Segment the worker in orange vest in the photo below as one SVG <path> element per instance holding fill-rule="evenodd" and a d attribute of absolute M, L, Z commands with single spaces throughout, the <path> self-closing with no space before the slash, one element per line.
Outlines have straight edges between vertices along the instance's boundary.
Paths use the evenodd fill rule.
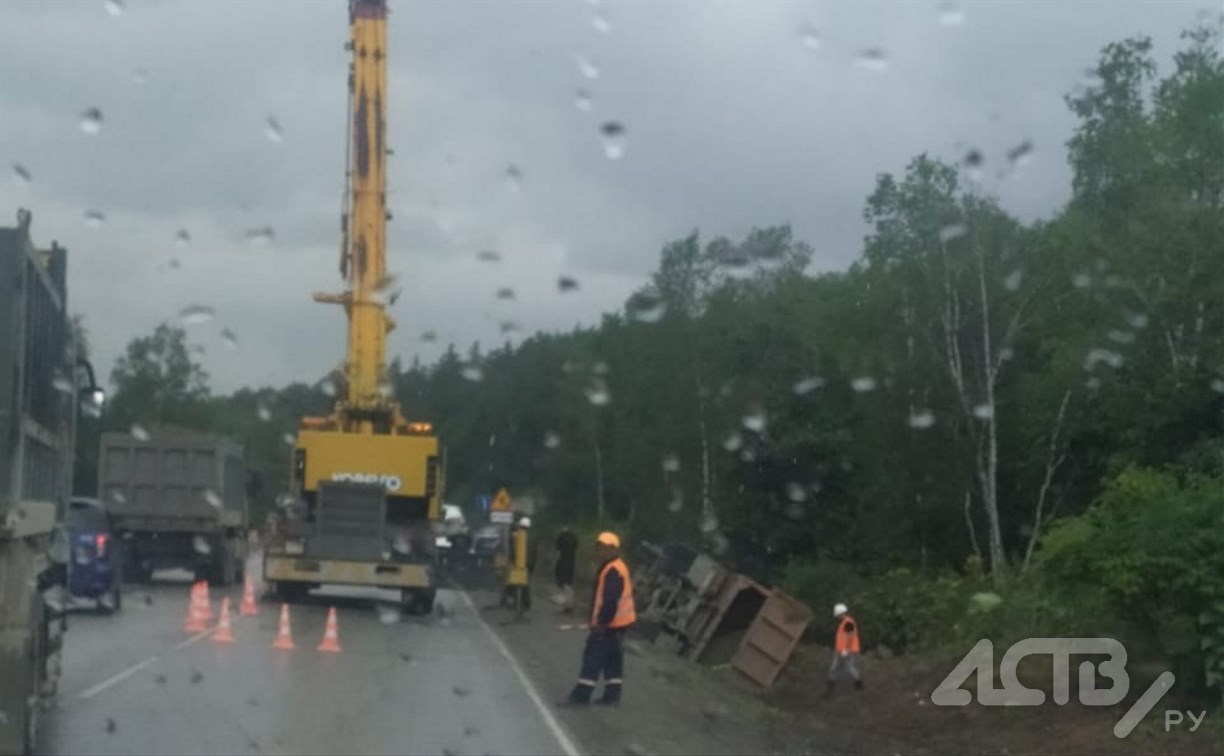
<path fill-rule="evenodd" d="M 601 674 L 605 681 L 603 696 L 594 703 L 614 706 L 620 703 L 623 683 L 624 633 L 636 620 L 631 577 L 627 566 L 620 556 L 620 539 L 615 533 L 601 532 L 596 539 L 596 552 L 599 563 L 590 617 L 590 628 L 583 653 L 579 678 L 565 705 L 585 705 L 591 703 L 593 692 Z"/>
<path fill-rule="evenodd" d="M 845 604 L 837 603 L 833 610 L 834 617 L 838 622 L 834 642 L 834 655 L 829 671 L 825 698 L 829 697 L 833 694 L 838 676 L 843 670 L 854 682 L 856 688 L 861 689 L 863 685 L 862 679 L 855 663 L 860 653 L 861 647 L 858 626 Z"/>

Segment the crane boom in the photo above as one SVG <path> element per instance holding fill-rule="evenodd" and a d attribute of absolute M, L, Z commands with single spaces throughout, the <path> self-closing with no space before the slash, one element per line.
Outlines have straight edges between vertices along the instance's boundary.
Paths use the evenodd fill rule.
<path fill-rule="evenodd" d="M 344 305 L 348 319 L 347 351 L 344 372 L 344 390 L 337 399 L 334 419 L 341 430 L 352 432 L 392 432 L 404 422 L 397 404 L 386 393 L 386 336 L 395 324 L 387 314 L 382 296 L 389 280 L 386 269 L 386 207 L 387 9 L 386 0 L 350 0 L 350 13 L 349 138 L 344 212 L 342 222 L 341 273 L 347 278 L 348 290 L 341 295 L 314 294 L 317 301 Z"/>

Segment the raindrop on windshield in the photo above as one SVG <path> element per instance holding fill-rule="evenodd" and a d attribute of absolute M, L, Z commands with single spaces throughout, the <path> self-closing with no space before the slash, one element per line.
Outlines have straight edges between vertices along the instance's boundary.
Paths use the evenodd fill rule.
<path fill-rule="evenodd" d="M 1120 344 L 1132 344 L 1135 340 L 1135 334 L 1132 332 L 1115 329 L 1108 332 L 1107 336 L 1110 340 Z"/>
<path fill-rule="evenodd" d="M 265 122 L 264 134 L 271 142 L 279 144 L 284 140 L 283 130 L 277 119 L 270 115 Z"/>
<path fill-rule="evenodd" d="M 259 420 L 266 422 L 271 420 L 272 414 L 269 408 L 266 405 L 262 404 L 257 405 L 256 413 Z"/>
<path fill-rule="evenodd" d="M 377 612 L 379 621 L 383 624 L 389 625 L 398 623 L 402 617 L 402 612 L 399 606 L 393 604 L 383 603 L 377 604 Z"/>
<path fill-rule="evenodd" d="M 321 391 L 328 397 L 335 397 L 338 391 L 335 382 L 329 379 L 324 379 L 319 385 Z"/>
<path fill-rule="evenodd" d="M 288 446 L 294 446 L 296 441 L 295 434 L 287 432 L 282 435 L 282 441 Z"/>
<path fill-rule="evenodd" d="M 972 411 L 974 416 L 975 417 L 981 420 L 991 420 L 994 416 L 994 410 L 993 406 L 987 403 L 983 403 L 975 406 Z"/>
<path fill-rule="evenodd" d="M 679 457 L 673 453 L 669 453 L 662 460 L 662 469 L 666 472 L 678 472 L 681 468 L 681 463 Z"/>
<path fill-rule="evenodd" d="M 142 426 L 138 424 L 133 424 L 130 428 L 130 433 L 132 437 L 141 442 L 147 442 L 150 440 L 151 436 L 147 430 Z"/>
<path fill-rule="evenodd" d="M 743 445 L 743 437 L 737 432 L 732 432 L 723 440 L 722 445 L 725 450 L 729 452 L 734 452 L 740 449 Z"/>
<path fill-rule="evenodd" d="M 787 497 L 791 502 L 800 503 L 804 502 L 807 498 L 808 494 L 807 489 L 801 484 L 795 481 L 787 482 Z"/>
<path fill-rule="evenodd" d="M 175 235 L 175 242 L 178 247 L 185 247 L 190 241 L 190 233 L 185 229 L 179 229 Z"/>
<path fill-rule="evenodd" d="M 521 187 L 523 177 L 521 170 L 518 166 L 512 164 L 507 167 L 505 171 L 505 180 L 508 187 L 514 191 L 518 191 Z"/>
<path fill-rule="evenodd" d="M 674 486 L 671 490 L 671 496 L 668 502 L 667 507 L 669 512 L 675 513 L 679 512 L 683 509 L 684 501 L 683 489 L 678 486 Z"/>
<path fill-rule="evenodd" d="M 611 31 L 611 24 L 606 11 L 598 10 L 593 15 L 591 21 L 592 27 L 598 32 L 606 34 Z"/>
<path fill-rule="evenodd" d="M 479 366 L 471 365 L 467 365 L 461 371 L 462 378 L 472 382 L 478 382 L 482 380 L 484 376 L 482 370 Z"/>
<path fill-rule="evenodd" d="M 557 288 L 559 292 L 564 293 L 570 292 L 578 290 L 579 286 L 577 280 L 569 276 L 560 276 L 557 281 Z"/>
<path fill-rule="evenodd" d="M 177 270 L 181 268 L 181 261 L 176 258 L 171 258 L 168 262 L 169 268 L 173 270 Z"/>
<path fill-rule="evenodd" d="M 82 132 L 88 135 L 96 135 L 101 131 L 103 123 L 103 115 L 100 109 L 95 107 L 91 107 L 82 112 L 79 117 L 79 127 Z"/>
<path fill-rule="evenodd" d="M 1149 317 L 1145 314 L 1139 313 L 1130 316 L 1128 319 L 1128 323 L 1134 328 L 1143 328 L 1147 326 L 1149 322 Z"/>
<path fill-rule="evenodd" d="M 1022 167 L 1030 162 L 1034 148 L 1031 140 L 1025 140 L 1007 151 L 1006 156 L 1009 163 L 1014 167 Z"/>
<path fill-rule="evenodd" d="M 965 16 L 963 11 L 957 3 L 953 2 L 942 2 L 939 7 L 939 21 L 941 25 L 949 27 L 958 27 L 963 25 L 965 21 Z"/>
<path fill-rule="evenodd" d="M 761 433 L 765 430 L 767 423 L 767 417 L 764 409 L 758 404 L 754 404 L 748 408 L 742 418 L 742 423 L 745 428 L 755 433 Z"/>
<path fill-rule="evenodd" d="M 115 489 L 110 492 L 109 497 L 113 502 L 121 505 L 125 504 L 127 500 L 125 494 L 121 490 Z"/>
<path fill-rule="evenodd" d="M 971 181 L 976 182 L 980 182 L 984 176 L 984 158 L 982 152 L 976 148 L 968 150 L 963 161 Z"/>
<path fill-rule="evenodd" d="M 248 244 L 255 246 L 265 246 L 271 243 L 275 237 L 275 232 L 271 227 L 265 226 L 262 227 L 250 229 L 245 232 L 245 238 Z"/>
<path fill-rule="evenodd" d="M 928 429 L 934 426 L 935 422 L 935 417 L 932 411 L 928 409 L 915 410 L 910 416 L 908 423 L 911 428 L 922 430 Z"/>
<path fill-rule="evenodd" d="M 232 350 L 237 349 L 238 345 L 238 339 L 235 333 L 228 328 L 224 328 L 221 333 L 223 344 L 226 348 Z"/>
<path fill-rule="evenodd" d="M 581 73 L 585 78 L 593 80 L 598 79 L 600 72 L 597 64 L 587 57 L 583 55 L 578 55 L 575 59 Z"/>
<path fill-rule="evenodd" d="M 223 505 L 223 501 L 216 491 L 210 488 L 206 488 L 203 493 L 203 497 L 206 503 L 214 508 L 221 509 Z"/>
<path fill-rule="evenodd" d="M 719 523 L 717 516 L 712 512 L 706 512 L 702 517 L 700 524 L 700 530 L 704 533 L 713 533 L 718 529 Z"/>
<path fill-rule="evenodd" d="M 579 111 L 586 112 L 590 112 L 593 108 L 593 104 L 592 97 L 589 91 L 585 89 L 580 89 L 576 91 L 575 100 L 575 106 Z"/>
<path fill-rule="evenodd" d="M 888 62 L 887 57 L 884 51 L 878 48 L 870 48 L 860 52 L 855 56 L 854 63 L 856 66 L 864 69 L 878 72 L 882 72 L 888 69 Z"/>
<path fill-rule="evenodd" d="M 740 454 L 741 461 L 748 463 L 755 462 L 757 458 L 757 455 L 755 450 L 751 448 L 744 448 Z"/>
<path fill-rule="evenodd" d="M 103 212 L 96 210 L 86 211 L 84 218 L 84 222 L 87 227 L 92 228 L 97 228 L 102 226 L 105 222 L 106 218 Z"/>
<path fill-rule="evenodd" d="M 1071 280 L 1076 289 L 1086 289 L 1092 286 L 1092 279 L 1087 273 L 1077 273 Z"/>
<path fill-rule="evenodd" d="M 1009 347 L 1004 347 L 999 350 L 999 359 L 1003 361 L 1011 360 L 1014 356 L 1015 353 L 1013 348 Z"/>
<path fill-rule="evenodd" d="M 20 164 L 13 164 L 12 169 L 14 179 L 20 184 L 24 185 L 29 184 L 32 180 L 32 176 L 28 169 Z"/>
<path fill-rule="evenodd" d="M 195 551 L 200 554 L 206 555 L 211 554 L 212 549 L 211 546 L 203 536 L 199 535 L 195 535 L 192 540 L 192 544 Z"/>
<path fill-rule="evenodd" d="M 816 50 L 820 48 L 822 43 L 819 32 L 814 28 L 810 26 L 804 26 L 800 32 L 800 39 L 803 46 L 810 50 Z"/>
<path fill-rule="evenodd" d="M 501 257 L 499 253 L 493 250 L 482 250 L 477 255 L 477 260 L 483 262 L 496 263 L 501 261 Z"/>
<path fill-rule="evenodd" d="M 1215 378 L 1210 382 L 1210 386 L 1213 391 L 1224 394 L 1224 379 L 1220 378 Z"/>
<path fill-rule="evenodd" d="M 796 382 L 793 386 L 793 392 L 797 395 L 802 396 L 822 387 L 824 383 L 823 379 L 816 377 L 807 377 Z"/>
<path fill-rule="evenodd" d="M 187 306 L 180 311 L 180 320 L 185 325 L 196 325 L 205 323 L 211 321 L 215 316 L 215 312 L 214 308 L 204 305 L 196 304 Z"/>
<path fill-rule="evenodd" d="M 423 342 L 428 343 L 432 343 L 436 342 L 437 338 L 436 332 L 430 330 L 422 333 L 420 337 Z"/>
<path fill-rule="evenodd" d="M 513 321 L 506 320 L 508 321 L 502 321 L 499 325 L 499 330 L 502 335 L 516 333 L 519 329 L 519 326 Z"/>
<path fill-rule="evenodd" d="M 123 0 L 106 0 L 105 4 L 105 8 L 108 14 L 114 17 L 121 16 L 124 12 L 125 8 Z"/>
<path fill-rule="evenodd" d="M 544 435 L 543 445 L 548 449 L 555 449 L 559 447 L 561 443 L 561 438 L 557 433 L 550 431 Z"/>
<path fill-rule="evenodd" d="M 496 299 L 502 300 L 513 301 L 515 298 L 515 293 L 512 287 L 502 287 L 497 290 L 496 295 Z"/>
<path fill-rule="evenodd" d="M 872 391 L 876 388 L 877 382 L 875 378 L 868 376 L 862 376 L 852 380 L 851 386 L 854 391 L 860 393 L 864 393 Z"/>
<path fill-rule="evenodd" d="M 643 323 L 655 323 L 661 319 L 665 311 L 665 304 L 656 296 L 644 292 L 633 296 L 626 305 L 626 314 L 630 320 Z"/>
<path fill-rule="evenodd" d="M 1111 350 L 1100 348 L 1092 348 L 1087 352 L 1084 362 L 1084 370 L 1093 370 L 1098 363 L 1104 363 L 1115 369 L 1120 368 L 1124 363 L 1124 357 L 1120 354 Z"/>
<path fill-rule="evenodd" d="M 58 391 L 69 394 L 73 393 L 74 387 L 71 381 L 61 371 L 57 369 L 53 375 L 52 384 L 54 388 Z"/>
<path fill-rule="evenodd" d="M 626 129 L 619 121 L 607 121 L 600 128 L 606 157 L 611 160 L 618 160 L 624 156 L 626 138 Z"/>
<path fill-rule="evenodd" d="M 967 228 L 962 224 L 950 224 L 941 228 L 939 232 L 939 240 L 943 243 L 965 236 L 967 232 Z"/>
<path fill-rule="evenodd" d="M 1004 287 L 1009 291 L 1017 291 L 1021 285 L 1023 277 L 1023 270 L 1017 269 L 1009 273 L 1004 280 Z"/>
<path fill-rule="evenodd" d="M 607 405 L 610 401 L 610 395 L 603 378 L 595 377 L 585 391 L 585 394 L 588 400 L 592 405 L 599 406 Z"/>

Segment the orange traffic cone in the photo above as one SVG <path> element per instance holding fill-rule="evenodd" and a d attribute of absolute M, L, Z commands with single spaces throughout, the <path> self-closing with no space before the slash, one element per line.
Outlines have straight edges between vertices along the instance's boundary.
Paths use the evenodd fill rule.
<path fill-rule="evenodd" d="M 291 634 L 289 612 L 288 604 L 282 604 L 280 616 L 278 635 L 272 647 L 276 649 L 291 650 L 295 648 Z"/>
<path fill-rule="evenodd" d="M 205 622 L 201 609 L 201 602 L 202 594 L 198 583 L 192 586 L 191 595 L 186 619 L 184 625 L 185 632 L 193 634 L 205 631 Z"/>
<path fill-rule="evenodd" d="M 254 585 L 250 577 L 246 577 L 243 600 L 240 609 L 240 614 L 244 616 L 254 616 L 258 614 L 257 604 L 255 594 Z"/>
<path fill-rule="evenodd" d="M 230 614 L 230 599 L 226 596 L 223 600 L 218 627 L 213 637 L 214 641 L 218 643 L 233 643 L 234 640 L 231 629 Z"/>
<path fill-rule="evenodd" d="M 200 581 L 201 601 L 201 608 L 204 622 L 210 622 L 214 619 L 211 607 L 211 601 L 209 597 L 209 585 L 207 580 Z"/>
<path fill-rule="evenodd" d="M 334 607 L 330 607 L 329 611 L 324 636 L 317 650 L 323 652 L 340 652 L 341 650 L 338 639 L 338 635 L 336 611 Z"/>

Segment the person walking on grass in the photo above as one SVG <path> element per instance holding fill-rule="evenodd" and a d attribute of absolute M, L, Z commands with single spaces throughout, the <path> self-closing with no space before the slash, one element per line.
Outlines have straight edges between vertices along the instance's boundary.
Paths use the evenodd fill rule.
<path fill-rule="evenodd" d="M 596 551 L 599 564 L 590 616 L 590 628 L 583 651 L 581 668 L 578 680 L 564 706 L 579 706 L 590 704 L 595 687 L 602 674 L 605 682 L 603 694 L 595 703 L 605 705 L 618 705 L 621 700 L 623 684 L 624 637 L 627 630 L 636 620 L 631 577 L 627 566 L 620 556 L 620 539 L 615 533 L 603 532 L 597 536 Z"/>
<path fill-rule="evenodd" d="M 856 689 L 862 689 L 863 683 L 856 664 L 861 648 L 858 625 L 848 611 L 848 607 L 842 603 L 837 603 L 832 611 L 837 622 L 834 643 L 834 652 L 828 676 L 825 698 L 831 697 L 834 692 L 838 677 L 843 673 L 853 679 Z"/>

